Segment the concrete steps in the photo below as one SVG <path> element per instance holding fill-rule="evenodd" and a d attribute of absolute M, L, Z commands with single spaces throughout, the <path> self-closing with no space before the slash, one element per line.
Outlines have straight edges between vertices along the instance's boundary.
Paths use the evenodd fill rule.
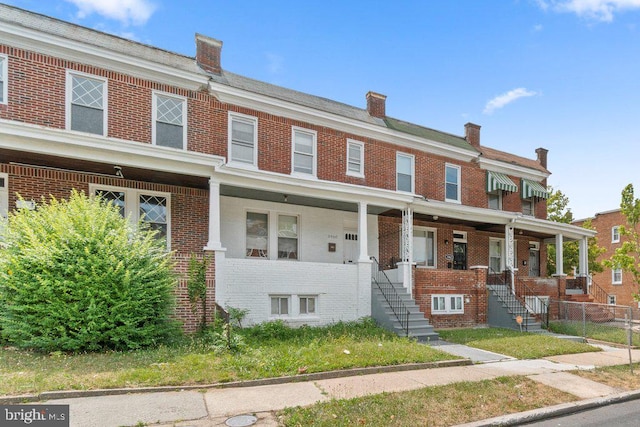
<path fill-rule="evenodd" d="M 535 333 L 543 333 L 547 332 L 542 328 L 541 322 L 524 307 L 520 300 L 515 297 L 508 286 L 502 285 L 488 285 L 487 287 L 493 299 L 492 301 L 490 297 L 489 324 L 495 326 Z M 517 321 L 518 316 L 522 316 L 522 322 L 520 325 Z"/>

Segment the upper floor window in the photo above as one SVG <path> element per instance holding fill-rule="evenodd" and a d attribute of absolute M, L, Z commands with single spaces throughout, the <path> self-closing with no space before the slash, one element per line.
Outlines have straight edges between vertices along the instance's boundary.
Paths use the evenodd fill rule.
<path fill-rule="evenodd" d="M 187 135 L 186 119 L 187 113 L 187 102 L 186 98 L 172 95 L 153 92 L 153 133 L 152 138 L 155 145 L 181 149 L 186 149 Z"/>
<path fill-rule="evenodd" d="M 621 268 L 617 268 L 612 270 L 612 284 L 622 284 L 622 270 Z"/>
<path fill-rule="evenodd" d="M 229 118 L 228 149 L 230 162 L 253 166 L 257 166 L 257 129 L 258 119 L 254 117 L 229 112 Z"/>
<path fill-rule="evenodd" d="M 620 242 L 620 239 L 619 226 L 613 226 L 611 230 L 611 243 L 616 243 Z"/>
<path fill-rule="evenodd" d="M 8 57 L 4 55 L 0 55 L 0 104 L 7 104 L 8 100 Z"/>
<path fill-rule="evenodd" d="M 360 177 L 364 177 L 364 144 L 361 142 L 351 140 L 347 140 L 347 169 L 346 174 L 352 176 Z"/>
<path fill-rule="evenodd" d="M 533 197 L 528 199 L 522 199 L 522 214 L 530 216 L 534 216 L 535 212 L 535 209 Z"/>
<path fill-rule="evenodd" d="M 106 80 L 98 77 L 68 72 L 67 77 L 67 128 L 73 130 L 106 136 L 107 122 L 107 84 Z"/>
<path fill-rule="evenodd" d="M 496 210 L 501 210 L 502 208 L 502 191 L 500 190 L 494 190 L 493 192 L 487 193 L 488 201 L 488 208 Z"/>
<path fill-rule="evenodd" d="M 149 224 L 150 228 L 158 232 L 157 236 L 166 240 L 168 249 L 170 246 L 170 194 L 166 193 L 152 192 L 126 188 L 102 186 L 91 186 L 92 194 L 99 195 L 105 200 L 110 201 L 119 209 L 120 213 L 123 217 L 129 217 L 133 221 L 141 220 Z"/>
<path fill-rule="evenodd" d="M 292 137 L 293 142 L 292 159 L 292 165 L 293 173 L 316 176 L 316 141 L 317 133 L 314 131 L 298 128 L 293 128 Z"/>
<path fill-rule="evenodd" d="M 460 178 L 461 170 L 460 166 L 447 164 L 445 167 L 445 200 L 447 201 L 460 203 L 461 199 Z"/>
<path fill-rule="evenodd" d="M 397 191 L 400 191 L 412 193 L 414 192 L 414 178 L 415 160 L 414 156 L 402 153 L 396 153 L 396 187 Z"/>
<path fill-rule="evenodd" d="M 8 214 L 8 208 L 9 204 L 8 199 L 8 174 L 0 173 L 0 218 L 7 218 Z"/>

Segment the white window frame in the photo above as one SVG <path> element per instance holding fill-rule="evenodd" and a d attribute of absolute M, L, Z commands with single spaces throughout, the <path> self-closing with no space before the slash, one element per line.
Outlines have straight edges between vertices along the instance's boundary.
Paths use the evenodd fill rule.
<path fill-rule="evenodd" d="M 500 264 L 500 271 L 494 271 L 494 273 L 500 273 L 506 270 L 507 266 L 506 260 L 507 250 L 506 243 L 506 239 L 502 238 L 496 238 L 490 237 L 489 239 L 491 247 L 491 242 L 496 242 L 496 241 L 500 242 L 501 253 L 500 260 L 501 260 Z M 514 238 L 514 259 L 513 261 L 514 269 L 518 269 L 517 258 L 517 253 L 518 241 Z M 491 250 L 489 247 L 489 266 L 491 266 Z"/>
<path fill-rule="evenodd" d="M 416 245 L 415 242 L 415 231 L 433 232 L 433 265 L 429 265 L 425 260 L 424 264 L 420 263 L 419 265 L 416 261 L 416 266 L 423 268 L 429 268 L 433 269 L 437 268 L 437 228 L 418 226 L 414 226 L 414 237 L 413 235 L 414 240 L 413 247 L 415 252 Z M 415 257 L 414 260 L 415 263 Z"/>
<path fill-rule="evenodd" d="M 616 268 L 612 269 L 612 284 L 615 285 L 622 285 L 623 276 L 623 272 L 621 268 Z M 615 277 L 619 275 L 619 279 Z"/>
<path fill-rule="evenodd" d="M 140 220 L 140 208 L 139 199 L 141 195 L 160 197 L 164 197 L 166 200 L 167 228 L 166 239 L 167 249 L 171 250 L 171 193 L 144 190 L 122 187 L 94 184 L 90 184 L 89 188 L 91 196 L 95 196 L 98 191 L 104 191 L 123 192 L 125 195 L 125 202 L 124 209 L 125 217 L 127 217 L 135 224 Z"/>
<path fill-rule="evenodd" d="M 228 116 L 228 161 L 230 165 L 235 166 L 256 169 L 258 164 L 258 118 L 253 116 L 248 115 L 235 112 L 229 111 Z M 232 159 L 233 133 L 233 121 L 241 122 L 252 125 L 254 129 L 253 136 L 253 160 L 251 163 L 240 160 Z"/>
<path fill-rule="evenodd" d="M 9 210 L 8 189 L 9 184 L 8 173 L 0 173 L 0 181 L 4 180 L 4 185 L 0 185 L 0 218 L 7 218 Z"/>
<path fill-rule="evenodd" d="M 103 82 L 103 106 L 102 104 L 103 112 L 103 132 L 101 136 L 107 136 L 108 132 L 108 80 L 102 77 L 90 74 L 67 69 L 66 72 L 66 88 L 65 111 L 65 125 L 67 130 L 71 130 L 71 118 L 72 106 L 73 76 L 76 76 L 99 81 Z M 98 135 L 97 133 L 92 135 Z"/>
<path fill-rule="evenodd" d="M 533 196 L 532 198 L 522 199 L 521 198 L 522 211 L 523 215 L 527 216 L 531 216 L 535 217 L 535 202 Z M 525 213 L 524 204 L 526 203 L 530 204 L 531 208 L 531 213 Z"/>
<path fill-rule="evenodd" d="M 620 227 L 618 226 L 613 226 L 611 230 L 611 243 L 616 243 L 620 242 Z"/>
<path fill-rule="evenodd" d="M 269 316 L 272 318 L 283 318 L 291 316 L 291 302 L 292 298 L 291 295 L 279 294 L 269 294 Z M 273 313 L 273 300 L 278 298 L 278 313 Z M 281 301 L 286 299 L 287 313 L 282 313 L 282 306 Z"/>
<path fill-rule="evenodd" d="M 501 190 L 494 190 L 493 192 L 487 193 L 488 197 L 488 203 L 487 207 L 490 209 L 497 210 L 502 210 L 503 208 L 503 191 Z M 491 207 L 490 197 L 492 196 L 496 196 L 497 197 L 498 207 L 496 208 Z"/>
<path fill-rule="evenodd" d="M 453 164 L 447 163 L 445 165 L 445 175 L 444 179 L 445 185 L 445 201 L 455 203 L 461 204 L 461 166 Z M 447 185 L 450 184 L 456 185 L 456 199 L 447 198 Z M 456 172 L 456 181 L 455 183 L 447 181 L 447 177 L 448 173 L 447 173 L 449 169 L 454 169 Z"/>
<path fill-rule="evenodd" d="M 245 258 L 250 259 L 269 259 L 271 252 L 270 247 L 271 243 L 269 238 L 270 222 L 270 216 L 269 212 L 265 211 L 257 210 L 253 209 L 245 210 L 245 224 L 244 228 L 245 232 Z M 248 236 L 247 229 L 247 216 L 250 214 L 255 214 L 266 215 L 267 219 L 266 230 L 266 237 L 265 235 L 266 243 L 266 254 L 262 255 L 259 251 L 257 256 L 253 256 L 248 252 L 247 241 Z"/>
<path fill-rule="evenodd" d="M 464 308 L 465 302 L 464 295 L 460 294 L 432 294 L 431 299 L 431 315 L 464 314 Z M 444 302 L 444 306 L 442 308 L 442 302 Z M 438 302 L 436 304 L 436 298 Z"/>
<path fill-rule="evenodd" d="M 396 191 L 413 194 L 415 193 L 415 156 L 413 155 L 401 152 L 396 152 Z M 398 178 L 399 172 L 398 167 L 400 158 L 406 158 L 410 160 L 411 172 L 411 186 L 410 191 L 402 190 L 398 188 L 399 181 Z"/>
<path fill-rule="evenodd" d="M 8 88 L 9 84 L 8 67 L 8 56 L 4 54 L 0 54 L 0 75 L 2 79 L 3 86 L 2 91 L 0 94 L 0 104 L 8 105 Z"/>
<path fill-rule="evenodd" d="M 294 126 L 292 127 L 291 146 L 291 174 L 300 177 L 317 177 L 317 131 Z M 312 137 L 312 153 L 297 152 L 295 148 L 296 144 L 296 135 L 299 133 L 309 135 Z M 296 154 L 312 157 L 312 173 L 301 172 L 295 170 L 295 158 Z"/>
<path fill-rule="evenodd" d="M 171 93 L 156 91 L 152 91 L 152 144 L 157 145 L 156 141 L 157 133 L 157 102 L 158 96 L 175 99 L 181 101 L 182 105 L 182 139 L 183 145 L 182 149 L 186 150 L 188 145 L 187 142 L 187 134 L 188 136 L 187 127 L 188 120 L 187 113 L 188 109 L 187 106 L 188 100 L 186 97 L 177 95 Z M 171 147 L 161 146 L 167 148 L 172 148 L 176 149 L 176 147 Z"/>
<path fill-rule="evenodd" d="M 289 261 L 300 261 L 300 232 L 301 228 L 300 223 L 300 215 L 289 213 L 278 213 L 276 216 L 276 225 L 275 223 L 276 231 L 276 259 L 280 260 Z M 279 249 L 280 245 L 280 238 L 293 239 L 293 237 L 281 236 L 280 233 L 280 217 L 292 217 L 296 218 L 296 258 L 281 258 Z"/>
<path fill-rule="evenodd" d="M 299 315 L 303 317 L 312 316 L 318 316 L 318 295 L 308 295 L 298 295 L 298 311 Z M 313 307 L 314 310 L 310 312 L 308 309 L 308 300 L 314 300 Z M 304 298 L 307 302 L 305 306 L 304 313 L 303 310 L 303 306 L 302 301 Z"/>
<path fill-rule="evenodd" d="M 346 164 L 346 175 L 355 177 L 364 178 L 364 143 L 356 140 L 348 139 L 347 141 Z M 350 170 L 350 165 L 352 162 L 350 157 L 350 153 L 351 147 L 359 147 L 360 151 L 360 154 L 358 162 L 359 167 L 359 171 L 354 171 Z"/>
<path fill-rule="evenodd" d="M 607 301 L 608 305 L 617 305 L 617 296 L 615 295 L 608 295 L 609 300 Z"/>

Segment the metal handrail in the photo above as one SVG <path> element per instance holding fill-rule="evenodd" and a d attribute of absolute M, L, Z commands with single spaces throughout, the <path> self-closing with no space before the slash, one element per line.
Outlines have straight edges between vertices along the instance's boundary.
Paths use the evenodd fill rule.
<path fill-rule="evenodd" d="M 610 295 L 601 287 L 594 281 L 590 274 L 588 277 L 589 282 L 587 288 L 587 293 L 593 297 L 595 302 L 603 304 L 609 304 L 609 299 Z"/>
<path fill-rule="evenodd" d="M 409 337 L 409 317 L 410 313 L 401 297 L 398 294 L 392 283 L 386 274 L 381 268 L 378 261 L 375 257 L 371 256 L 370 258 L 373 262 L 372 267 L 372 280 L 381 292 L 395 316 L 399 322 L 407 337 Z"/>
<path fill-rule="evenodd" d="M 528 313 L 538 318 L 547 328 L 549 324 L 549 305 L 543 300 L 517 276 L 515 276 L 515 284 L 514 288 L 516 293 L 516 296 L 523 304 Z M 527 302 L 527 298 L 534 298 L 537 303 L 537 305 L 543 309 L 543 316 L 536 312 Z"/>

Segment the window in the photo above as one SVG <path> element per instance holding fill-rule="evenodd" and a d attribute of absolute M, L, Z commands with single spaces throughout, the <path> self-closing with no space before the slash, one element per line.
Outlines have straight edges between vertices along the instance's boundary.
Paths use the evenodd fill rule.
<path fill-rule="evenodd" d="M 618 284 L 616 285 L 622 284 L 622 270 L 621 268 L 617 268 L 612 270 L 612 284 Z"/>
<path fill-rule="evenodd" d="M 619 226 L 613 226 L 611 230 L 611 243 L 616 243 L 620 242 L 620 239 Z"/>
<path fill-rule="evenodd" d="M 550 298 L 549 296 L 525 296 L 525 303 L 527 308 L 531 313 L 538 314 L 547 314 Z"/>
<path fill-rule="evenodd" d="M 285 316 L 289 314 L 289 296 L 270 296 L 271 306 L 271 316 Z"/>
<path fill-rule="evenodd" d="M 522 214 L 530 216 L 534 216 L 535 212 L 534 207 L 534 203 L 533 198 L 528 198 L 530 199 L 522 199 Z"/>
<path fill-rule="evenodd" d="M 8 175 L 0 172 L 0 218 L 7 218 L 8 214 L 8 208 L 9 204 L 8 199 Z"/>
<path fill-rule="evenodd" d="M 151 229 L 159 231 L 157 236 L 167 241 L 167 248 L 170 248 L 170 194 L 166 193 L 152 192 L 125 188 L 111 187 L 91 186 L 90 188 L 93 194 L 98 195 L 117 206 L 123 218 L 128 216 L 134 222 L 141 220 L 148 224 Z"/>
<path fill-rule="evenodd" d="M 488 200 L 488 208 L 496 210 L 502 210 L 502 191 L 500 190 L 495 190 L 487 194 Z"/>
<path fill-rule="evenodd" d="M 617 300 L 616 295 L 609 295 L 608 298 L 608 304 L 611 305 L 615 305 L 617 304 Z"/>
<path fill-rule="evenodd" d="M 297 229 L 298 219 L 296 216 L 282 215 L 278 215 L 278 259 L 298 259 L 298 227 Z"/>
<path fill-rule="evenodd" d="M 254 117 L 229 112 L 229 130 L 228 134 L 229 140 L 229 161 L 233 163 L 253 166 L 257 167 L 257 129 L 258 119 Z"/>
<path fill-rule="evenodd" d="M 490 239 L 489 258 L 489 266 L 492 273 L 498 273 L 502 271 L 504 266 L 502 257 L 503 251 L 503 240 L 497 239 Z"/>
<path fill-rule="evenodd" d="M 397 153 L 396 158 L 396 187 L 397 191 L 400 191 L 412 193 L 414 192 L 414 156 L 401 153 Z"/>
<path fill-rule="evenodd" d="M 107 87 L 106 80 L 91 76 L 82 75 L 68 72 L 67 79 L 67 128 L 72 130 L 90 133 L 100 135 L 106 135 L 107 110 L 106 106 L 107 102 Z"/>
<path fill-rule="evenodd" d="M 152 137 L 154 145 L 182 149 L 186 149 L 187 133 L 186 121 L 187 111 L 187 98 L 153 92 L 153 133 Z"/>
<path fill-rule="evenodd" d="M 463 295 L 432 295 L 432 301 L 431 314 L 460 314 L 464 313 Z"/>
<path fill-rule="evenodd" d="M 445 200 L 451 202 L 455 202 L 460 203 L 461 201 L 460 192 L 461 194 L 460 183 L 460 178 L 461 170 L 460 166 L 447 164 L 445 167 Z"/>
<path fill-rule="evenodd" d="M 316 296 L 301 296 L 299 299 L 299 313 L 302 315 L 311 315 L 316 313 Z"/>
<path fill-rule="evenodd" d="M 317 132 L 298 128 L 293 128 L 293 148 L 292 152 L 293 156 L 292 162 L 293 166 L 293 173 L 316 176 L 316 133 Z"/>
<path fill-rule="evenodd" d="M 428 267 L 436 267 L 436 230 L 432 229 L 414 228 L 413 245 L 413 259 L 416 264 Z"/>
<path fill-rule="evenodd" d="M 268 258 L 268 214 L 262 213 L 247 212 L 246 223 L 246 256 L 251 257 Z"/>
<path fill-rule="evenodd" d="M 0 104 L 8 104 L 8 57 L 4 55 L 0 55 Z"/>
<path fill-rule="evenodd" d="M 360 177 L 364 177 L 364 144 L 361 142 L 351 140 L 347 140 L 347 169 L 346 174 L 352 176 Z"/>

